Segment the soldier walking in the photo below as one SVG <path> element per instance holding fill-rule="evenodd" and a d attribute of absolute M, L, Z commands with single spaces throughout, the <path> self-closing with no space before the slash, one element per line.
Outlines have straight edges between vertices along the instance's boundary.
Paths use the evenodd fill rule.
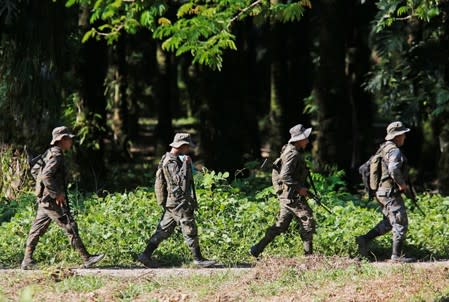
<path fill-rule="evenodd" d="M 151 258 L 153 253 L 161 242 L 169 237 L 174 231 L 176 224 L 180 226 L 184 239 L 192 253 L 194 260 L 194 264 L 202 267 L 206 267 L 214 265 L 215 261 L 205 259 L 201 254 L 194 212 L 197 207 L 197 203 L 193 193 L 192 164 L 191 159 L 188 155 L 192 144 L 190 134 L 186 133 L 177 133 L 174 138 L 174 141 L 170 144 L 171 150 L 162 157 L 160 165 L 166 185 L 167 198 L 165 204 L 161 204 L 164 208 L 164 212 L 156 231 L 150 238 L 146 248 L 138 257 L 138 261 L 147 267 L 153 267 L 157 266 Z"/>
<path fill-rule="evenodd" d="M 62 126 L 54 129 L 52 133 L 51 147 L 43 154 L 43 159 L 45 164 L 42 170 L 37 176 L 36 190 L 38 206 L 36 218 L 33 223 L 27 240 L 24 257 L 20 267 L 25 270 L 34 268 L 35 262 L 32 256 L 40 237 L 46 232 L 52 220 L 64 230 L 68 237 L 73 248 L 79 252 L 84 261 L 84 267 L 89 267 L 103 259 L 104 255 L 92 255 L 88 253 L 79 235 L 77 224 L 71 214 L 66 193 L 67 186 L 66 177 L 66 169 L 64 163 L 64 156 L 63 152 L 71 149 L 74 135 L 70 133 L 67 127 Z"/>
<path fill-rule="evenodd" d="M 305 199 L 308 194 L 308 190 L 306 186 L 306 180 L 308 172 L 304 157 L 303 151 L 309 143 L 309 136 L 313 128 L 305 128 L 303 125 L 299 124 L 290 129 L 291 138 L 283 148 L 280 157 L 273 164 L 274 167 L 272 175 L 273 184 L 280 203 L 280 211 L 276 223 L 267 229 L 264 237 L 256 244 L 250 248 L 250 254 L 256 258 L 261 254 L 264 249 L 274 238 L 287 230 L 292 219 L 296 218 L 300 226 L 300 235 L 303 242 L 304 250 L 304 254 L 309 255 L 313 253 L 313 248 L 312 241 L 315 228 L 315 223 L 312 210 L 307 203 Z"/>
<path fill-rule="evenodd" d="M 358 246 L 360 254 L 366 258 L 368 255 L 368 244 L 375 238 L 392 230 L 393 242 L 391 260 L 397 262 L 411 262 L 415 259 L 405 257 L 402 253 L 403 245 L 408 227 L 408 220 L 405 205 L 400 193 L 407 193 L 410 189 L 406 182 L 408 175 L 407 160 L 400 149 L 404 144 L 407 132 L 411 130 L 405 127 L 400 121 L 396 121 L 389 124 L 387 128 L 386 142 L 381 145 L 378 152 L 382 152 L 381 171 L 381 178 L 376 193 L 376 197 L 381 206 L 383 218 L 374 228 L 364 235 L 356 237 L 356 242 Z"/>

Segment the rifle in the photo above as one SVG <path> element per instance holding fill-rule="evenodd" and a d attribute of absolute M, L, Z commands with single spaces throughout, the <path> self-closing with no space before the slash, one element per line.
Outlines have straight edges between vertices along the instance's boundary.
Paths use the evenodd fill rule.
<path fill-rule="evenodd" d="M 408 190 L 407 190 L 403 193 L 410 199 L 411 199 L 415 206 L 423 216 L 426 216 L 424 211 L 419 207 L 416 197 L 415 189 L 410 180 L 407 180 L 406 183 L 408 186 Z"/>
<path fill-rule="evenodd" d="M 190 163 L 191 164 L 187 164 L 187 168 L 186 175 L 184 191 L 187 195 L 188 192 L 192 196 L 188 196 L 192 199 L 192 201 L 188 200 L 188 201 L 194 209 L 197 209 L 198 207 L 196 192 L 192 169 L 192 164 Z M 175 209 L 176 210 L 183 206 L 185 204 L 185 200 L 178 205 Z"/>
<path fill-rule="evenodd" d="M 314 183 L 309 169 L 307 169 L 307 176 L 309 180 L 309 183 L 313 191 L 312 193 L 309 189 L 308 194 L 308 196 L 312 198 L 317 204 L 325 209 L 328 213 L 333 214 L 334 214 L 321 200 L 321 198 L 319 197 Z"/>
<path fill-rule="evenodd" d="M 72 222 L 74 221 L 73 217 L 71 213 L 70 205 L 67 188 L 66 188 L 64 192 L 65 192 L 65 205 L 62 205 L 62 211 L 63 215 L 67 217 L 68 221 L 69 224 L 72 229 L 72 231 L 74 231 L 73 229 Z"/>
<path fill-rule="evenodd" d="M 191 186 L 193 202 L 194 209 L 197 209 L 198 207 L 198 203 L 196 193 L 195 184 L 193 176 L 192 166 L 191 166 L 192 164 L 189 165 L 188 173 L 190 176 Z"/>

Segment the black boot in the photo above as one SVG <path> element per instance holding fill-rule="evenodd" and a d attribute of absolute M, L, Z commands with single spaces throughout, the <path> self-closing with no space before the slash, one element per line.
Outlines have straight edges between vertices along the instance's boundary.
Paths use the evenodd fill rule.
<path fill-rule="evenodd" d="M 198 244 L 191 249 L 193 255 L 194 261 L 193 261 L 195 265 L 202 267 L 210 267 L 216 264 L 217 263 L 213 260 L 209 260 L 205 258 L 202 256 L 200 248 Z"/>
<path fill-rule="evenodd" d="M 25 250 L 25 254 L 23 260 L 21 264 L 21 269 L 24 270 L 29 270 L 34 268 L 36 264 L 32 257 L 34 251 L 34 247 L 28 246 L 27 246 Z"/>
<path fill-rule="evenodd" d="M 251 247 L 249 252 L 252 257 L 258 258 L 265 248 L 271 241 L 270 237 L 264 236 L 259 242 Z"/>
<path fill-rule="evenodd" d="M 142 263 L 145 267 L 149 268 L 153 268 L 158 266 L 157 265 L 151 258 L 151 257 L 153 253 L 156 249 L 158 245 L 154 244 L 155 243 L 150 242 L 147 246 L 143 253 L 142 253 L 139 255 L 137 260 Z"/>
<path fill-rule="evenodd" d="M 376 229 L 372 229 L 366 234 L 361 236 L 357 236 L 356 238 L 356 242 L 358 246 L 358 250 L 360 255 L 363 257 L 367 258 L 369 256 L 369 252 L 368 245 L 370 241 L 379 236 L 380 236 L 380 234 Z"/>
<path fill-rule="evenodd" d="M 305 240 L 304 242 L 303 240 L 304 254 L 305 255 L 312 255 L 313 253 L 313 245 L 312 240 Z"/>
<path fill-rule="evenodd" d="M 416 259 L 411 257 L 406 257 L 406 256 L 402 254 L 403 242 L 403 240 L 395 240 L 393 241 L 392 252 L 391 261 L 394 262 L 404 263 L 408 263 L 416 261 Z"/>

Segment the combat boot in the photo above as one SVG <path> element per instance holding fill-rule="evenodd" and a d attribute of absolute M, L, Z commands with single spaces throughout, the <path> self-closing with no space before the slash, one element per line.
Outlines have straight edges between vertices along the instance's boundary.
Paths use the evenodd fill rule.
<path fill-rule="evenodd" d="M 267 245 L 271 242 L 272 239 L 266 235 L 257 243 L 250 248 L 249 253 L 250 255 L 256 258 L 259 258 L 259 256 L 263 251 Z"/>
<path fill-rule="evenodd" d="M 380 235 L 380 234 L 376 229 L 372 229 L 366 234 L 361 236 L 357 236 L 356 238 L 356 242 L 358 246 L 358 250 L 360 255 L 363 257 L 367 258 L 369 255 L 369 251 L 368 246 L 369 242 Z"/>
<path fill-rule="evenodd" d="M 84 268 L 88 268 L 92 266 L 97 263 L 103 259 L 105 255 L 103 254 L 99 254 L 97 255 L 90 255 L 84 262 L 83 266 Z"/>
<path fill-rule="evenodd" d="M 406 263 L 415 262 L 416 260 L 415 258 L 411 257 L 406 257 L 406 256 L 402 254 L 402 250 L 403 242 L 402 240 L 394 240 L 393 243 L 391 260 L 392 262 L 401 263 Z"/>
<path fill-rule="evenodd" d="M 152 260 L 151 257 L 154 251 L 157 247 L 155 244 L 150 242 L 147 246 L 145 250 L 138 256 L 137 260 L 141 263 L 146 267 L 149 268 L 153 268 L 157 267 L 157 263 Z"/>
<path fill-rule="evenodd" d="M 193 263 L 197 266 L 204 268 L 210 267 L 216 264 L 216 261 L 212 260 L 209 260 L 203 257 L 200 250 L 200 248 L 198 245 L 193 248 L 192 247 L 192 251 L 194 259 Z"/>
<path fill-rule="evenodd" d="M 32 247 L 27 246 L 25 250 L 25 254 L 22 262 L 21 263 L 21 269 L 24 270 L 30 270 L 35 268 L 36 264 L 37 263 L 33 260 L 32 255 L 34 251 L 34 248 Z"/>
<path fill-rule="evenodd" d="M 253 245 L 249 250 L 249 255 L 253 256 L 253 257 L 258 259 L 261 252 L 257 245 Z"/>
<path fill-rule="evenodd" d="M 364 236 L 357 236 L 356 238 L 356 242 L 358 246 L 358 251 L 361 256 L 367 258 L 368 256 L 368 251 L 369 253 L 368 247 L 368 243 Z"/>
<path fill-rule="evenodd" d="M 31 270 L 35 268 L 36 266 L 36 262 L 32 259 L 23 259 L 23 261 L 21 263 L 21 269 L 24 270 Z"/>
<path fill-rule="evenodd" d="M 313 253 L 313 245 L 312 240 L 307 240 L 303 242 L 304 251 L 304 255 L 312 255 Z"/>

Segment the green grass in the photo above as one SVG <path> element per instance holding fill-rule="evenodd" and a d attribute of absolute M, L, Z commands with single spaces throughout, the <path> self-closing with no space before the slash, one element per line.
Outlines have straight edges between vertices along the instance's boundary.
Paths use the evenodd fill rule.
<path fill-rule="evenodd" d="M 449 296 L 449 284 L 447 268 L 443 265 L 421 266 L 405 265 L 379 266 L 374 264 L 354 261 L 348 258 L 316 256 L 315 257 L 275 258 L 264 258 L 253 269 L 241 272 L 222 270 L 205 274 L 191 270 L 189 275 L 179 275 L 175 273 L 164 275 L 149 274 L 131 277 L 113 277 L 96 275 L 78 276 L 63 274 L 56 279 L 45 272 L 35 272 L 31 274 L 13 272 L 3 273 L 0 279 L 1 299 L 9 301 L 62 301 L 66 300 L 125 301 L 141 300 L 146 301 L 183 301 L 213 301 L 221 299 L 225 301 L 267 301 L 275 299 L 280 301 L 291 299 L 298 301 L 445 301 Z"/>
<path fill-rule="evenodd" d="M 74 276 L 63 280 L 55 284 L 55 291 L 58 293 L 62 293 L 71 291 L 80 292 L 90 292 L 103 287 L 106 280 L 97 276 Z"/>

